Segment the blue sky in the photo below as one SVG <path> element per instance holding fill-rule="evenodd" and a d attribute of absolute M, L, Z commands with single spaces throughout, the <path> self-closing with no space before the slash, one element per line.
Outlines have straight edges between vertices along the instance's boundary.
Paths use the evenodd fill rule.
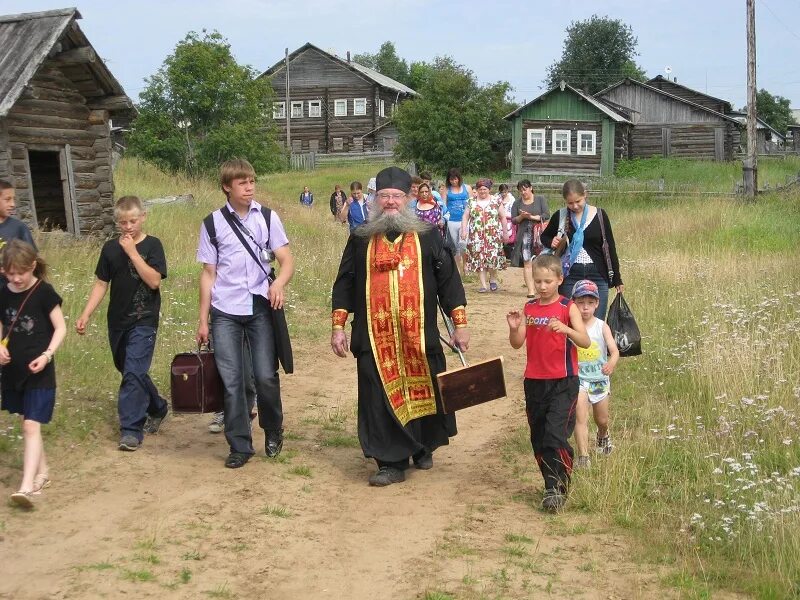
<path fill-rule="evenodd" d="M 291 51 L 308 41 L 341 54 L 374 51 L 386 40 L 394 41 L 400 56 L 408 60 L 429 60 L 445 53 L 473 70 L 481 82 L 510 81 L 517 101 L 529 100 L 540 94 L 547 67 L 561 56 L 565 29 L 572 20 L 583 20 L 595 13 L 621 19 L 630 25 L 638 39 L 639 63 L 651 77 L 663 73 L 667 65 L 680 83 L 744 106 L 746 90 L 745 0 L 466 0 L 462 1 L 388 0 L 220 0 L 115 2 L 86 0 L 77 5 L 83 16 L 80 26 L 128 92 L 135 99 L 144 86 L 143 79 L 155 72 L 180 39 L 190 30 L 217 29 L 228 39 L 238 60 L 263 71 L 281 58 L 286 47 Z M 793 108 L 800 108 L 800 7 L 799 0 L 756 0 L 758 87 L 791 99 Z M 45 10 L 64 6 L 41 0 L 0 0 L 0 14 Z"/>

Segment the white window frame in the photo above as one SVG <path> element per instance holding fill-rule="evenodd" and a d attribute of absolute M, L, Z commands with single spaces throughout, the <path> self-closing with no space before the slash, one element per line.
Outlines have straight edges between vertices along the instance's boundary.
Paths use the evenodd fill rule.
<path fill-rule="evenodd" d="M 546 129 L 527 129 L 527 154 L 546 154 Z M 541 138 L 541 149 L 534 149 L 532 144 L 533 134 L 540 134 Z"/>
<path fill-rule="evenodd" d="M 291 118 L 303 118 L 303 109 L 304 101 L 291 101 L 290 109 L 291 111 Z M 299 109 L 299 114 L 296 114 L 296 109 Z"/>
<path fill-rule="evenodd" d="M 309 118 L 317 118 L 321 117 L 321 100 L 312 100 L 308 102 L 308 114 Z"/>
<path fill-rule="evenodd" d="M 385 117 L 385 102 L 382 98 L 379 102 L 379 116 L 381 117 Z"/>
<path fill-rule="evenodd" d="M 571 155 L 571 130 L 559 130 L 553 129 L 551 135 L 551 150 L 552 154 L 557 155 Z M 567 138 L 567 150 L 557 150 L 557 136 L 562 134 L 566 134 Z"/>
<path fill-rule="evenodd" d="M 286 114 L 285 111 L 285 102 L 273 102 L 272 113 L 273 119 L 285 119 Z"/>
<path fill-rule="evenodd" d="M 337 117 L 347 116 L 347 107 L 348 103 L 347 99 L 338 99 L 334 101 L 334 116 Z M 341 108 L 343 105 L 343 109 Z"/>
<path fill-rule="evenodd" d="M 577 146 L 576 150 L 578 155 L 596 155 L 596 131 L 584 130 L 577 130 Z M 591 150 L 582 150 L 582 136 L 590 136 L 591 142 Z"/>
<path fill-rule="evenodd" d="M 353 98 L 353 116 L 365 116 L 367 113 L 367 98 Z M 363 103 L 363 110 L 358 110 L 359 103 Z"/>

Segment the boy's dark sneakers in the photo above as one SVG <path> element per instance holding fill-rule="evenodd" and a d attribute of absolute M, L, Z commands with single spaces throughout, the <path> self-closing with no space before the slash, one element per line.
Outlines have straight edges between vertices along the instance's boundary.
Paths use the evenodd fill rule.
<path fill-rule="evenodd" d="M 270 430 L 266 431 L 265 450 L 266 456 L 269 458 L 274 458 L 278 456 L 282 450 L 283 440 L 283 429 L 278 430 Z"/>
<path fill-rule="evenodd" d="M 597 452 L 608 455 L 612 452 L 614 447 L 610 440 L 610 436 L 608 435 L 601 437 L 598 434 L 597 441 Z"/>
<path fill-rule="evenodd" d="M 378 471 L 369 477 L 369 485 L 371 486 L 384 487 L 396 483 L 405 481 L 405 473 L 403 470 L 387 466 L 381 466 Z"/>
<path fill-rule="evenodd" d="M 163 422 L 167 417 L 169 413 L 169 410 L 167 406 L 161 416 L 155 416 L 147 415 L 147 417 L 143 429 L 145 433 L 150 434 L 157 434 Z"/>
<path fill-rule="evenodd" d="M 250 458 L 249 454 L 235 452 L 231 452 L 227 458 L 225 462 L 225 467 L 230 468 L 239 468 L 243 466 L 248 462 Z"/>
<path fill-rule="evenodd" d="M 131 435 L 123 435 L 119 442 L 118 449 L 122 451 L 130 451 L 130 452 L 138 450 L 141 445 L 141 443 L 135 436 Z"/>
<path fill-rule="evenodd" d="M 558 513 L 564 506 L 566 502 L 566 495 L 557 489 L 550 488 L 545 490 L 542 502 L 542 509 L 551 513 Z"/>

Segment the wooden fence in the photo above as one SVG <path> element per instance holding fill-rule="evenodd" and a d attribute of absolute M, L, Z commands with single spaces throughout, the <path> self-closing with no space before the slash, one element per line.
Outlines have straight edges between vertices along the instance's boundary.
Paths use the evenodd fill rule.
<path fill-rule="evenodd" d="M 330 154 L 313 152 L 307 153 L 294 153 L 290 155 L 290 168 L 293 170 L 312 170 L 318 167 L 329 166 L 343 165 L 361 162 L 383 162 L 388 164 L 394 162 L 394 154 L 390 151 L 368 151 L 364 152 L 334 153 Z"/>

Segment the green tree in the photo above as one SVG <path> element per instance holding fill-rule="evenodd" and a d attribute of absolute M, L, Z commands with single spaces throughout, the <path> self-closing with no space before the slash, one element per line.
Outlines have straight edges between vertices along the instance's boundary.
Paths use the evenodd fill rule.
<path fill-rule="evenodd" d="M 782 134 L 785 135 L 788 129 L 788 126 L 795 123 L 790 106 L 791 103 L 789 99 L 778 95 L 773 96 L 766 89 L 762 89 L 757 92 L 756 99 L 756 108 L 758 117 L 763 120 Z"/>
<path fill-rule="evenodd" d="M 353 61 L 374 69 L 380 73 L 395 80 L 405 85 L 409 85 L 409 67 L 407 62 L 398 56 L 394 44 L 389 41 L 385 41 L 381 46 L 376 54 L 365 53 L 353 55 Z"/>
<path fill-rule="evenodd" d="M 271 112 L 273 92 L 267 79 L 257 79 L 257 74 L 251 67 L 239 65 L 231 54 L 229 43 L 217 32 L 203 32 L 202 36 L 190 31 L 166 59 L 158 72 L 146 80 L 146 88 L 140 93 L 139 115 L 133 124 L 129 142 L 129 151 L 170 170 L 182 170 L 192 174 L 214 172 L 220 163 L 234 157 L 247 158 L 260 173 L 273 171 L 283 166 L 284 156 L 277 143 Z"/>
<path fill-rule="evenodd" d="M 502 118 L 515 108 L 508 96 L 511 89 L 507 82 L 499 82 L 483 86 L 479 85 L 473 73 L 448 57 L 437 57 L 431 65 L 419 91 L 420 97 L 401 103 L 393 117 L 400 136 L 395 150 L 400 158 L 417 161 L 424 168 L 444 173 L 450 167 L 458 167 L 465 171 L 477 172 L 489 170 L 502 160 L 510 147 L 510 133 L 508 125 Z"/>
<path fill-rule="evenodd" d="M 568 28 L 561 59 L 553 63 L 548 69 L 546 82 L 549 87 L 553 87 L 563 80 L 574 87 L 584 89 L 593 94 L 627 77 L 643 81 L 647 78 L 642 69 L 635 62 L 637 40 L 631 28 L 620 20 L 593 15 L 589 20 L 572 22 Z"/>

